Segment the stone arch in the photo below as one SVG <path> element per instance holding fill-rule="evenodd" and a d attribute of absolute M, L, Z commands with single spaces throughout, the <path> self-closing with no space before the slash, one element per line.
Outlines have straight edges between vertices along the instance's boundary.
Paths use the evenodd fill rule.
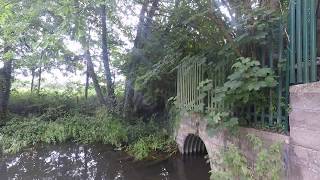
<path fill-rule="evenodd" d="M 207 154 L 207 150 L 205 144 L 202 139 L 198 136 L 194 134 L 188 134 L 184 142 L 183 149 L 182 153 L 185 154 Z"/>
<path fill-rule="evenodd" d="M 179 123 L 179 125 L 175 132 L 175 139 L 177 143 L 179 151 L 182 154 L 192 154 L 207 155 L 207 158 L 211 159 L 214 155 L 214 154 L 218 148 L 219 150 L 218 144 L 220 144 L 219 139 L 221 135 L 222 134 L 217 134 L 216 136 L 212 137 L 209 136 L 206 129 L 207 126 L 206 121 L 203 120 L 200 115 L 196 114 L 183 114 Z M 213 169 L 213 165 L 210 160 L 210 165 Z M 216 137 L 218 136 L 219 138 Z"/>

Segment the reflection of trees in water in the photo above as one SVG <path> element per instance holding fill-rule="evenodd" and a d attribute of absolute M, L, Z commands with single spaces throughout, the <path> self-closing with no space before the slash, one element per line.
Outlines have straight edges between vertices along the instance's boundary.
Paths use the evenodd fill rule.
<path fill-rule="evenodd" d="M 49 151 L 45 148 L 38 151 L 26 152 L 21 153 L 17 157 L 9 158 L 4 162 L 1 163 L 1 172 L 0 179 L 21 178 L 27 179 L 28 177 L 37 178 L 55 179 L 59 177 L 64 177 L 87 179 L 94 179 L 100 177 L 106 178 L 110 178 L 114 173 L 108 173 L 109 162 L 107 165 L 103 157 L 99 157 L 100 153 L 98 152 L 93 152 L 92 148 L 85 146 L 79 146 L 75 145 L 75 147 L 66 147 L 62 146 L 56 150 Z M 112 160 L 111 156 L 109 160 L 113 161 Z M 99 165 L 105 167 L 98 167 Z M 107 177 L 108 174 L 110 177 Z"/>
<path fill-rule="evenodd" d="M 178 171 L 179 178 L 182 180 L 186 180 L 187 179 L 186 176 L 185 172 L 184 163 L 182 158 L 178 158 L 176 162 L 177 166 L 176 164 L 176 167 Z"/>
<path fill-rule="evenodd" d="M 196 179 L 202 180 L 205 175 L 208 180 L 207 172 L 205 169 L 205 161 L 200 157 L 188 157 L 184 159 L 180 157 L 174 157 L 160 163 L 147 166 L 145 162 L 129 162 L 125 161 L 121 162 L 120 160 L 128 156 L 118 151 L 113 151 L 112 146 L 98 145 L 83 146 L 75 144 L 61 144 L 57 145 L 51 145 L 40 147 L 12 156 L 8 157 L 4 160 L 0 160 L 0 179 L 22 179 L 26 180 L 33 179 L 68 179 L 84 179 L 119 180 L 177 180 L 194 180 L 193 177 L 197 177 Z"/>

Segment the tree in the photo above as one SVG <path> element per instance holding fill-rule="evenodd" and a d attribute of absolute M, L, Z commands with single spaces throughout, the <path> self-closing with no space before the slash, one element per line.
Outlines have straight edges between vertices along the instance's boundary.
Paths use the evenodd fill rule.
<path fill-rule="evenodd" d="M 10 95 L 11 83 L 12 65 L 13 60 L 8 60 L 4 62 L 4 65 L 2 69 L 0 69 L 0 120 L 1 120 L 5 119 L 7 111 L 8 104 Z M 3 121 L 0 121 L 0 125 L 2 125 Z"/>
<path fill-rule="evenodd" d="M 103 3 L 100 7 L 101 9 L 101 25 L 102 31 L 101 35 L 102 45 L 102 60 L 104 65 L 104 69 L 107 87 L 107 99 L 108 107 L 110 110 L 115 107 L 116 103 L 116 101 L 114 91 L 114 85 L 112 81 L 112 76 L 110 70 L 110 61 L 108 47 L 107 34 L 106 15 L 106 7 Z"/>
<path fill-rule="evenodd" d="M 138 63 L 139 64 L 138 60 L 140 55 L 143 56 L 139 51 L 143 48 L 146 41 L 150 34 L 150 30 L 152 26 L 152 20 L 154 16 L 159 3 L 159 0 L 153 0 L 151 6 L 148 11 L 149 4 L 149 0 L 145 0 L 142 6 L 139 17 L 139 21 L 137 27 L 137 32 L 136 37 L 134 41 L 134 45 L 132 55 L 131 62 L 129 62 L 128 71 L 126 76 L 125 89 L 125 99 L 123 111 L 123 115 L 128 116 L 131 112 L 132 114 L 133 106 L 133 99 L 135 91 L 134 90 L 134 79 L 137 68 Z"/>

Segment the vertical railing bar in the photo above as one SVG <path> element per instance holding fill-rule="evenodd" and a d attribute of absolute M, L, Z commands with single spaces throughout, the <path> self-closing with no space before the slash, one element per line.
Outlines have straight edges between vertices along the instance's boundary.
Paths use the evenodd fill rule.
<path fill-rule="evenodd" d="M 218 83 L 217 81 L 218 85 L 217 87 L 220 87 L 221 81 L 221 71 L 219 67 L 218 69 L 218 74 L 217 72 L 218 76 L 217 79 Z M 220 113 L 221 109 L 221 103 L 219 100 L 218 106 L 218 110 Z"/>
<path fill-rule="evenodd" d="M 189 88 L 189 101 L 188 106 L 190 111 L 192 108 L 192 64 L 193 63 L 189 62 L 188 67 L 189 71 L 188 76 L 189 86 L 188 90 Z"/>
<path fill-rule="evenodd" d="M 202 80 L 201 79 L 201 72 L 202 66 L 203 65 L 199 64 L 198 75 L 198 86 L 199 86 Z M 199 104 L 201 107 L 202 98 L 200 98 L 199 99 Z M 201 91 L 199 89 L 198 91 L 199 97 L 200 97 L 200 95 Z M 202 109 L 201 109 L 202 111 L 204 110 Z"/>
<path fill-rule="evenodd" d="M 226 70 L 225 72 L 226 68 L 227 68 L 225 63 L 223 63 L 223 72 L 222 70 L 223 74 L 223 78 L 222 82 L 221 87 L 223 86 L 226 80 L 225 78 L 226 74 Z M 225 111 L 225 99 L 224 101 L 223 99 L 222 104 L 223 111 Z"/>
<path fill-rule="evenodd" d="M 179 105 L 184 106 L 184 83 L 183 82 L 184 80 L 183 73 L 184 75 L 183 71 L 183 67 L 181 64 L 180 66 L 181 80 L 180 78 L 181 82 L 181 103 L 180 101 L 181 104 Z"/>
<path fill-rule="evenodd" d="M 204 79 L 204 75 L 205 69 L 203 68 L 205 68 L 203 64 L 202 63 L 200 70 L 200 81 L 203 81 Z M 205 104 L 204 99 L 205 98 L 201 99 L 201 103 L 203 104 L 203 108 L 204 108 L 203 110 L 205 111 L 205 108 L 206 108 L 204 102 Z"/>
<path fill-rule="evenodd" d="M 185 66 L 183 66 L 183 72 L 182 70 L 183 74 L 182 78 L 183 76 L 183 82 L 182 80 L 183 84 L 183 103 L 185 109 L 186 106 L 186 97 L 187 99 L 186 94 L 186 80 L 185 76 L 186 76 Z"/>
<path fill-rule="evenodd" d="M 195 69 L 196 64 L 195 63 L 197 62 L 194 62 L 193 65 L 193 72 L 192 76 L 193 80 L 192 86 L 193 92 L 193 101 L 192 99 L 193 103 L 193 109 L 197 108 L 195 107 L 196 105 L 196 90 L 195 92 L 196 88 L 196 78 L 195 80 L 196 76 L 195 77 L 196 73 L 196 67 Z"/>
<path fill-rule="evenodd" d="M 316 7 L 316 0 L 311 0 L 311 5 L 310 3 L 311 10 L 310 8 L 311 14 L 311 20 L 310 25 L 311 33 L 310 31 L 311 38 L 310 36 L 311 43 L 310 41 L 311 61 L 311 81 L 313 82 L 317 80 L 317 66 L 316 59 L 317 53 L 316 55 L 317 47 L 316 41 L 317 39 L 317 32 L 316 34 L 317 29 L 316 20 L 317 22 Z"/>
<path fill-rule="evenodd" d="M 255 103 L 253 106 L 254 120 L 255 125 L 259 124 L 258 123 L 257 116 L 257 108 Z"/>
<path fill-rule="evenodd" d="M 281 106 L 282 90 L 282 84 L 283 78 L 281 65 L 282 61 L 283 45 L 283 26 L 282 21 L 280 21 L 279 36 L 279 55 L 278 64 L 279 78 L 278 91 L 278 95 L 277 112 L 277 123 L 280 124 L 281 124 L 282 110 Z"/>
<path fill-rule="evenodd" d="M 297 51 L 297 81 L 298 83 L 302 83 L 303 82 L 302 75 L 302 30 L 301 25 L 302 16 L 301 12 L 302 8 L 301 9 L 302 5 L 301 0 L 297 0 L 296 7 L 296 27 Z"/>
<path fill-rule="evenodd" d="M 217 85 L 217 72 L 215 69 L 215 73 L 213 74 L 215 74 L 214 79 L 214 97 L 217 97 L 217 91 L 216 93 Z M 217 106 L 217 102 L 216 103 L 215 101 L 214 106 L 215 111 L 218 107 Z"/>
<path fill-rule="evenodd" d="M 203 80 L 201 79 L 202 64 L 199 65 L 199 74 L 198 74 L 198 78 L 199 78 L 199 86 L 201 82 Z M 199 99 L 199 103 L 202 106 L 202 101 L 204 100 L 201 98 Z M 199 96 L 200 96 L 201 91 L 199 91 Z M 202 111 L 205 109 L 202 109 Z M 203 107 L 204 108 L 204 107 Z"/>
<path fill-rule="evenodd" d="M 208 89 L 207 100 L 207 108 L 210 112 L 211 110 L 211 104 L 210 106 L 211 102 L 210 104 L 212 93 L 212 89 L 210 89 L 209 91 Z M 208 71 L 208 79 L 211 79 L 212 74 L 211 70 L 209 73 Z"/>
<path fill-rule="evenodd" d="M 269 91 L 269 125 L 271 126 L 273 123 L 273 98 L 272 100 L 273 96 L 273 89 L 270 88 Z M 273 51 L 272 32 L 271 33 L 270 41 L 269 43 L 271 44 L 269 48 L 269 66 L 271 69 L 275 69 L 273 67 Z"/>
<path fill-rule="evenodd" d="M 177 76 L 177 100 L 179 107 L 180 105 L 180 67 L 178 67 Z"/>
<path fill-rule="evenodd" d="M 193 90 L 194 88 L 193 83 L 193 79 L 194 75 L 193 77 L 194 74 L 193 69 L 194 71 L 193 66 L 193 61 L 190 65 L 190 69 L 191 67 L 190 72 L 190 78 L 189 76 L 190 80 L 190 106 L 192 110 L 194 109 L 193 100 Z"/>
<path fill-rule="evenodd" d="M 200 70 L 201 66 L 198 62 L 197 67 L 197 87 L 199 87 L 200 83 Z M 197 93 L 198 91 L 198 95 L 199 99 L 198 97 L 198 104 L 200 108 L 201 104 L 200 92 L 198 88 Z M 203 110 L 201 109 L 200 109 L 201 111 Z"/>
<path fill-rule="evenodd" d="M 265 49 L 266 48 L 262 47 L 262 53 L 261 51 L 262 56 L 261 60 L 262 62 L 261 63 L 262 67 L 265 67 L 265 53 L 266 55 Z M 261 114 L 261 120 L 262 124 L 265 124 L 265 108 L 263 107 Z"/>
<path fill-rule="evenodd" d="M 198 76 L 198 63 L 197 61 L 195 68 L 196 68 L 195 72 L 196 70 L 195 78 L 196 76 L 196 105 L 198 109 L 199 107 L 199 98 L 198 87 L 199 83 Z"/>
<path fill-rule="evenodd" d="M 184 91 L 185 95 L 185 98 L 184 96 L 185 100 L 183 101 L 185 101 L 184 105 L 186 109 L 188 100 L 187 97 L 188 99 L 187 92 L 187 87 L 188 89 L 187 82 L 187 70 L 185 64 L 184 66 L 184 86 L 185 90 L 184 88 L 185 93 Z"/>
<path fill-rule="evenodd" d="M 303 79 L 304 83 L 308 83 L 309 81 L 309 32 L 308 28 L 309 22 L 309 6 L 310 2 L 308 0 L 304 0 L 303 3 L 303 52 L 304 68 L 304 72 Z"/>
<path fill-rule="evenodd" d="M 290 36 L 290 47 L 289 51 L 290 55 L 290 81 L 291 83 L 295 83 L 296 81 L 295 66 L 296 64 L 295 59 L 296 61 L 296 56 L 295 45 L 296 47 L 295 39 L 296 33 L 295 31 L 296 27 L 295 23 L 296 25 L 296 1 L 294 0 L 290 0 Z"/>
<path fill-rule="evenodd" d="M 188 108 L 190 111 L 190 104 L 191 100 L 190 102 L 191 96 L 191 84 L 190 86 L 191 82 L 190 80 L 191 80 L 190 76 L 191 72 L 190 73 L 191 70 L 189 66 L 190 66 L 190 60 L 188 63 L 188 68 L 187 66 L 188 70 L 188 74 L 187 78 L 188 82 Z"/>

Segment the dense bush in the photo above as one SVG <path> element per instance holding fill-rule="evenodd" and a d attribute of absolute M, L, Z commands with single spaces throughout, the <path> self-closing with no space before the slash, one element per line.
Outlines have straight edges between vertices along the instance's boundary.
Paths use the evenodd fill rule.
<path fill-rule="evenodd" d="M 157 135 L 153 135 L 145 136 L 129 146 L 128 149 L 129 154 L 135 157 L 135 159 L 140 160 L 144 159 L 150 156 L 151 153 L 160 151 L 161 152 L 171 153 L 175 153 L 175 149 L 176 150 L 174 141 L 162 134 L 155 134 Z"/>

